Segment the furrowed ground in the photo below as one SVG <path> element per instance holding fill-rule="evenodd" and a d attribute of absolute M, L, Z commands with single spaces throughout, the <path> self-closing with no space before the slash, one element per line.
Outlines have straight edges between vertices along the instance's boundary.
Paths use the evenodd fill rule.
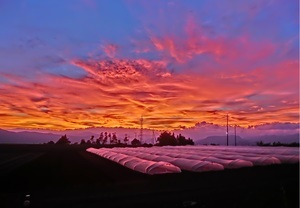
<path fill-rule="evenodd" d="M 23 207 L 24 198 L 27 193 L 31 195 L 31 207 L 135 207 L 228 207 L 299 207 L 299 164 L 293 165 L 276 165 L 261 167 L 246 168 L 216 172 L 195 173 L 186 171 L 176 174 L 155 175 L 151 176 L 136 172 L 103 158 L 85 151 L 86 147 L 80 145 L 64 147 L 53 145 L 0 145 L 0 207 Z"/>

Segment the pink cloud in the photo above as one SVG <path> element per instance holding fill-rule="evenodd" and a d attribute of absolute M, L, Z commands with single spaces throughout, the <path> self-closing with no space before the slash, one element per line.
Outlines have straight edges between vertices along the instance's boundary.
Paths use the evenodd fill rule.
<path fill-rule="evenodd" d="M 38 78 L 44 82 L 38 83 L 27 81 L 19 77 L 15 78 L 18 84 L 1 84 L 1 99 L 6 101 L 1 104 L 0 114 L 6 115 L 6 121 L 2 123 L 2 127 L 20 127 L 25 126 L 33 128 L 83 128 L 101 126 L 113 127 L 117 126 L 130 127 L 138 127 L 140 115 L 145 118 L 145 128 L 170 129 L 185 127 L 192 127 L 196 123 L 203 120 L 213 123 L 223 125 L 225 121 L 224 116 L 228 112 L 231 116 L 231 121 L 241 126 L 256 125 L 268 122 L 297 122 L 299 118 L 297 95 L 279 88 L 275 90 L 266 90 L 270 83 L 264 81 L 265 71 L 253 71 L 249 74 L 234 74 L 227 76 L 216 76 L 212 79 L 210 74 L 200 75 L 196 72 L 179 73 L 169 72 L 166 62 L 141 59 L 134 60 L 122 59 L 114 59 L 110 61 L 93 61 L 75 60 L 71 63 L 85 70 L 88 74 L 79 80 L 62 76 L 44 74 Z M 12 81 L 12 77 L 6 76 Z"/>
<path fill-rule="evenodd" d="M 116 54 L 119 47 L 117 45 L 113 44 L 107 44 L 109 45 L 105 45 L 103 48 L 104 53 L 105 52 L 108 57 L 113 58 L 114 58 Z"/>

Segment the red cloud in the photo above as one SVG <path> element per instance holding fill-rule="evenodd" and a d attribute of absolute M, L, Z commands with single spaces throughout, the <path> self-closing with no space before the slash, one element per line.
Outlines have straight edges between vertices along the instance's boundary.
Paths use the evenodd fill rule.
<path fill-rule="evenodd" d="M 47 128 L 51 129 L 78 128 L 84 128 L 94 126 L 100 126 L 113 127 L 117 126 L 130 127 L 138 127 L 140 115 L 145 118 L 145 127 L 159 129 L 172 129 L 182 126 L 191 127 L 198 121 L 204 120 L 218 124 L 224 124 L 226 112 L 231 115 L 231 122 L 244 126 L 261 124 L 268 122 L 297 122 L 299 118 L 297 95 L 291 91 L 284 92 L 279 87 L 275 87 L 276 91 L 266 88 L 271 84 L 264 79 L 265 71 L 254 71 L 249 74 L 238 74 L 225 77 L 216 75 L 212 80 L 212 74 L 206 74 L 202 75 L 196 72 L 171 73 L 164 62 L 141 59 L 135 60 L 116 59 L 108 61 L 95 61 L 73 60 L 73 64 L 84 69 L 88 73 L 83 79 L 74 79 L 62 76 L 44 74 L 38 79 L 42 82 L 32 82 L 7 76 L 11 80 L 18 80 L 17 84 L 2 84 L 0 99 L 6 101 L 1 103 L 0 114 L 6 116 L 2 123 L 2 128 Z M 291 72 L 295 70 L 293 65 L 283 64 L 283 66 L 292 67 Z M 283 89 L 288 90 L 289 84 Z"/>
<path fill-rule="evenodd" d="M 109 45 L 105 45 L 103 48 L 104 51 L 108 57 L 113 58 L 114 58 L 119 47 L 117 45 L 113 44 L 107 44 Z"/>

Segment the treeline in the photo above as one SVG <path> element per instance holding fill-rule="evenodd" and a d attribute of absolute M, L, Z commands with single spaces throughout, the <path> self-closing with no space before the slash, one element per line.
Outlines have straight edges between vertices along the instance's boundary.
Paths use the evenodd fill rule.
<path fill-rule="evenodd" d="M 122 142 L 119 138 L 118 140 L 116 133 L 101 132 L 99 137 L 96 140 L 92 135 L 90 139 L 86 141 L 83 138 L 80 143 L 81 144 L 95 144 L 99 145 L 114 144 L 121 144 Z M 129 141 L 126 135 L 124 139 L 123 140 L 125 145 Z"/>
<path fill-rule="evenodd" d="M 299 147 L 299 143 L 295 142 L 291 143 L 285 143 L 277 142 L 269 143 L 265 143 L 261 141 L 260 141 L 255 144 L 258 146 L 272 146 L 276 147 L 280 146 L 293 147 Z"/>
<path fill-rule="evenodd" d="M 157 145 L 160 146 L 164 146 L 168 145 L 173 146 L 193 145 L 194 145 L 194 141 L 191 139 L 190 138 L 186 139 L 185 136 L 184 136 L 180 134 L 175 137 L 174 133 L 166 132 L 166 131 L 162 133 L 161 133 L 159 137 L 157 139 Z"/>
<path fill-rule="evenodd" d="M 122 140 L 118 139 L 116 134 L 115 133 L 111 134 L 112 133 L 103 132 L 105 133 L 100 133 L 99 137 L 95 139 L 94 135 L 89 139 L 88 140 L 82 139 L 79 144 L 82 145 L 108 146 L 153 146 L 152 144 L 148 144 L 146 143 L 142 144 L 141 141 L 135 138 L 129 144 L 129 140 L 127 136 L 125 136 Z M 183 135 L 180 134 L 176 136 L 175 137 L 174 133 L 166 132 L 162 132 L 156 140 L 156 146 L 164 146 L 168 145 L 173 146 L 190 145 L 194 145 L 194 141 L 190 138 L 186 139 Z M 63 135 L 56 143 L 52 141 L 48 142 L 47 144 L 67 145 L 71 144 L 71 142 L 67 136 L 68 135 Z M 77 141 L 76 143 L 75 141 L 74 145 L 78 145 Z"/>
<path fill-rule="evenodd" d="M 92 135 L 91 138 L 86 140 L 85 139 L 81 139 L 80 143 L 75 142 L 73 145 L 79 145 L 77 144 L 84 145 L 95 145 L 99 146 L 114 145 L 128 145 L 129 140 L 127 136 L 122 140 L 118 139 L 115 133 L 111 134 L 112 133 L 103 132 L 105 133 L 101 132 L 99 137 L 95 139 L 94 135 L 93 137 Z M 71 142 L 67 136 L 68 135 L 63 135 L 56 143 L 52 141 L 48 142 L 47 144 L 67 145 L 71 144 Z M 136 139 L 135 139 L 131 141 L 131 145 L 141 145 L 140 141 Z"/>

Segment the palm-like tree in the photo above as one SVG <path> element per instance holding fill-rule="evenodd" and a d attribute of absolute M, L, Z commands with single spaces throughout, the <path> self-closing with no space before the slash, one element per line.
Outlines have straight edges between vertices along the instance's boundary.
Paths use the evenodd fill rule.
<path fill-rule="evenodd" d="M 110 132 L 108 135 L 108 136 L 110 144 L 112 144 L 112 137 Z"/>
<path fill-rule="evenodd" d="M 107 144 L 106 143 L 108 139 L 107 132 L 105 132 L 104 135 L 103 144 Z"/>
<path fill-rule="evenodd" d="M 126 133 L 125 135 L 124 142 L 127 146 L 127 142 L 129 141 Z"/>
<path fill-rule="evenodd" d="M 113 133 L 112 138 L 112 142 L 115 144 L 119 143 L 118 142 L 117 138 L 116 133 Z"/>
<path fill-rule="evenodd" d="M 94 136 L 91 136 L 90 140 L 91 144 L 92 144 L 96 143 L 94 141 Z"/>
<path fill-rule="evenodd" d="M 103 132 L 101 132 L 99 137 L 98 140 L 99 138 L 99 143 L 102 144 L 103 142 L 104 137 Z"/>

